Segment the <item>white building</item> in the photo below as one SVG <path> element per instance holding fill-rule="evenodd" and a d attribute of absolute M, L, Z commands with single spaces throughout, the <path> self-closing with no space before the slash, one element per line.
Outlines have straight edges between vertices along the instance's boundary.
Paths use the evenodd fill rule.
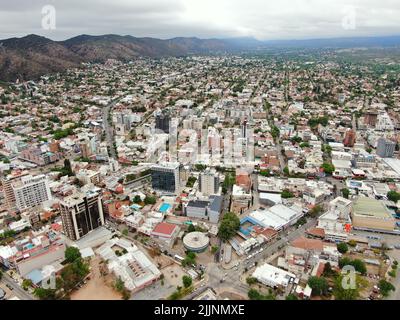
<path fill-rule="evenodd" d="M 296 279 L 295 275 L 286 271 L 273 266 L 269 264 L 264 264 L 255 270 L 252 276 L 260 282 L 265 285 L 273 288 L 278 287 L 283 287 L 285 288 L 292 282 Z"/>
<path fill-rule="evenodd" d="M 16 206 L 20 211 L 40 205 L 45 202 L 52 199 L 51 192 L 49 186 L 48 180 L 44 175 L 40 175 L 35 177 L 29 175 L 21 178 L 21 180 L 12 185 L 13 191 L 15 195 Z"/>

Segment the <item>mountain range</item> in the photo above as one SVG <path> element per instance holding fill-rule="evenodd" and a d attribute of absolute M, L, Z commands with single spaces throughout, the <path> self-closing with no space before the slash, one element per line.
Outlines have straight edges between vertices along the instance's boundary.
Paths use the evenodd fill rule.
<path fill-rule="evenodd" d="M 139 38 L 131 36 L 109 35 L 96 36 L 82 35 L 63 41 L 54 41 L 38 35 L 30 35 L 20 38 L 12 38 L 0 41 L 0 81 L 28 80 L 35 79 L 45 74 L 64 71 L 69 68 L 76 67 L 85 62 L 103 62 L 109 59 L 128 61 L 140 56 L 156 58 L 175 56 L 184 56 L 196 54 L 214 54 L 274 48 L 298 47 L 305 48 L 321 48 L 330 47 L 336 48 L 400 46 L 400 36 L 386 37 L 297 40 L 271 41 L 261 41 L 251 38 L 219 39 L 213 39 L 185 38 L 181 37 L 165 40 L 153 38 Z"/>

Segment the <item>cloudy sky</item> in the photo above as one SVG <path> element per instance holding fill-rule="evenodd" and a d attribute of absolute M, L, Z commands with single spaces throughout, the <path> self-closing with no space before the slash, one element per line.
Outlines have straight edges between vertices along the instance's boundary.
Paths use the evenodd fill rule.
<path fill-rule="evenodd" d="M 81 34 L 97 35 L 115 33 L 113 34 L 167 38 L 182 36 L 195 36 L 203 38 L 217 38 L 250 36 L 262 40 L 320 38 L 361 36 L 400 35 L 400 0 L 394 0 L 139 0 L 0 0 L 0 38 L 18 37 L 33 33 L 45 36 L 55 40 L 61 40 Z M 52 5 L 55 9 L 55 20 L 48 14 L 45 5 Z M 55 21 L 55 29 L 50 28 L 53 21 Z"/>

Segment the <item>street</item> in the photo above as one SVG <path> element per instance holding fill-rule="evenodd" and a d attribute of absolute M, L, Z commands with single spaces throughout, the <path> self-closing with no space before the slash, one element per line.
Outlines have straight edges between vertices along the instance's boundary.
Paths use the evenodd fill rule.
<path fill-rule="evenodd" d="M 30 295 L 27 291 L 23 290 L 10 276 L 4 272 L 3 273 L 2 279 L 0 282 L 1 284 L 7 285 L 13 288 L 12 293 L 12 294 L 16 296 L 22 300 L 34 300 L 34 297 Z M 12 297 L 7 297 L 7 299 L 11 298 Z"/>

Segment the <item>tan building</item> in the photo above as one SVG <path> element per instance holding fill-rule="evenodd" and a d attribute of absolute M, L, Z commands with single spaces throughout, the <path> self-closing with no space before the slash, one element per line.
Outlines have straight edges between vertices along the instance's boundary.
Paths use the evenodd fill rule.
<path fill-rule="evenodd" d="M 354 201 L 352 209 L 352 219 L 354 228 L 367 229 L 387 231 L 392 231 L 395 229 L 395 225 L 396 221 L 386 207 L 383 202 L 370 198 L 364 197 L 360 197 Z"/>

